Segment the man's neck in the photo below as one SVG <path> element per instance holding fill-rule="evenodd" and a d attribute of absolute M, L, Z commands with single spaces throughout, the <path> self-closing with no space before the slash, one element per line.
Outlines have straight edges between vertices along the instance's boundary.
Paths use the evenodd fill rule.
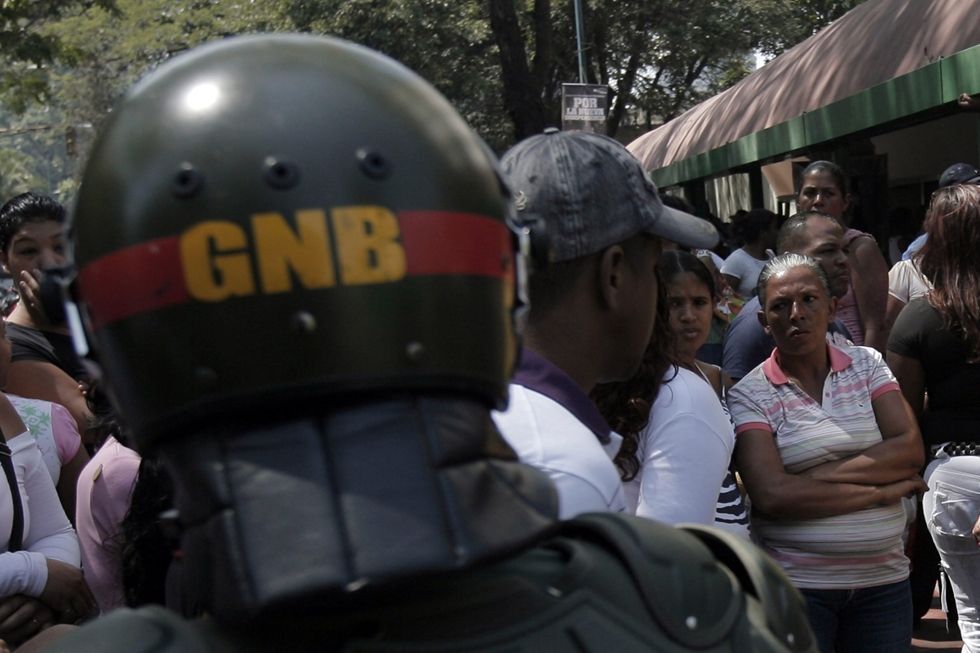
<path fill-rule="evenodd" d="M 589 348 L 572 342 L 572 338 L 543 333 L 529 324 L 524 333 L 524 346 L 543 357 L 560 369 L 566 374 L 587 394 L 593 389 L 599 377 L 599 372 L 595 364 L 595 357 L 589 355 Z"/>

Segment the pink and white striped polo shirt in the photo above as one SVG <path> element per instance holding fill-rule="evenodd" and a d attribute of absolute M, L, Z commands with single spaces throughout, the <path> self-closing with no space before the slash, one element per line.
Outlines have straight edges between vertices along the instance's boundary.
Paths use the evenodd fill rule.
<path fill-rule="evenodd" d="M 866 347 L 837 348 L 828 344 L 831 371 L 824 383 L 822 400 L 819 404 L 785 376 L 777 362 L 775 350 L 769 358 L 740 381 L 729 393 L 729 404 L 737 435 L 752 428 L 771 432 L 787 473 L 800 473 L 816 465 L 854 455 L 882 441 L 872 406 L 872 400 L 888 392 L 900 390 L 898 383 L 878 352 Z M 826 518 L 770 521 L 756 515 L 752 515 L 752 531 L 763 547 L 784 569 L 798 587 L 813 589 L 853 589 L 902 581 L 909 575 L 909 563 L 903 551 L 902 534 L 907 520 L 901 502 Z"/>

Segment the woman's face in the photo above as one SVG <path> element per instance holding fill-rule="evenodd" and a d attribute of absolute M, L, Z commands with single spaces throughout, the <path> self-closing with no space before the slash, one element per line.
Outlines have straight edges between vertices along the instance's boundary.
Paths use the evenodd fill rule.
<path fill-rule="evenodd" d="M 837 185 L 832 175 L 823 171 L 816 171 L 805 176 L 797 203 L 800 212 L 815 210 L 831 216 L 841 222 L 843 213 L 847 209 L 850 200 Z"/>
<path fill-rule="evenodd" d="M 816 273 L 808 267 L 800 266 L 771 277 L 766 286 L 766 301 L 763 324 L 767 332 L 773 336 L 780 353 L 795 356 L 804 356 L 824 346 L 828 326 L 834 320 L 837 302 L 836 298 L 829 298 Z"/>
<path fill-rule="evenodd" d="M 25 222 L 12 238 L 2 260 L 4 267 L 14 279 L 15 285 L 21 281 L 21 273 L 25 271 L 33 274 L 35 270 L 41 270 L 66 265 L 64 225 L 52 220 Z"/>
<path fill-rule="evenodd" d="M 714 300 L 709 289 L 698 276 L 690 272 L 682 272 L 673 276 L 668 284 L 668 291 L 671 327 L 676 335 L 676 345 L 678 353 L 682 356 L 692 356 L 706 341 L 710 331 L 714 305 Z"/>

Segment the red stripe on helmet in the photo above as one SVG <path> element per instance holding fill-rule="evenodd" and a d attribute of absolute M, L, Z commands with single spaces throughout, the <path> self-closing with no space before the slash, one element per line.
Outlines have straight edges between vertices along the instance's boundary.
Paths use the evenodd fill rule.
<path fill-rule="evenodd" d="M 78 278 L 80 292 L 91 307 L 91 316 L 94 329 L 134 315 L 191 301 L 183 276 L 178 237 L 168 237 L 117 251 L 100 258 L 81 269 Z"/>
<path fill-rule="evenodd" d="M 406 211 L 397 214 L 401 228 L 401 239 L 406 255 L 407 276 L 455 274 L 486 276 L 497 278 L 511 278 L 513 269 L 513 245 L 510 232 L 502 222 L 478 215 L 450 212 Z"/>
<path fill-rule="evenodd" d="M 93 328 L 100 328 L 117 321 L 147 312 L 193 301 L 185 283 L 180 251 L 180 236 L 174 236 L 141 244 L 103 256 L 79 270 L 78 280 L 82 297 L 89 303 Z M 507 227 L 499 221 L 478 215 L 450 212 L 406 211 L 398 214 L 402 243 L 406 256 L 406 276 L 455 275 L 472 275 L 512 280 L 514 275 L 512 236 Z"/>

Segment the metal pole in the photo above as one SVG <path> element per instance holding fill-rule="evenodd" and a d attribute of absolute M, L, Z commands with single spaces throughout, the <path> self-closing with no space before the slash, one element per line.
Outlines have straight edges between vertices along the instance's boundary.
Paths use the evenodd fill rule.
<path fill-rule="evenodd" d="M 574 4 L 576 28 L 579 74 L 579 83 L 586 84 L 585 73 L 585 63 L 583 45 L 583 24 L 581 0 L 574 0 Z"/>

